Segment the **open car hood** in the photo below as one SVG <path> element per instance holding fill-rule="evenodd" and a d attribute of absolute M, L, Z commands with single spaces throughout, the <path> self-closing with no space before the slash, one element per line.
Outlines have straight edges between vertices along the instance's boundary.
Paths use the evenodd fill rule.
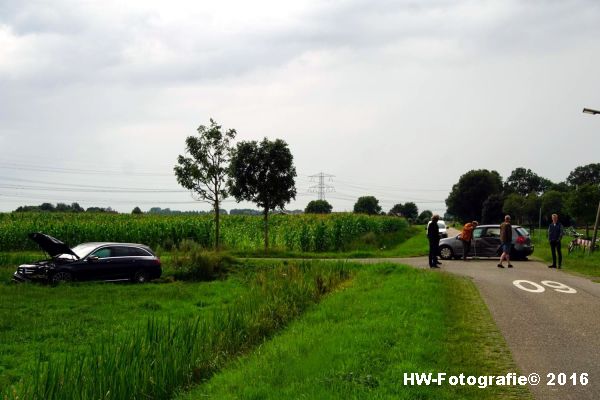
<path fill-rule="evenodd" d="M 30 239 L 34 241 L 46 252 L 53 258 L 61 254 L 69 254 L 75 256 L 77 260 L 79 257 L 65 244 L 59 240 L 51 236 L 39 232 L 37 233 L 31 233 L 28 235 Z"/>

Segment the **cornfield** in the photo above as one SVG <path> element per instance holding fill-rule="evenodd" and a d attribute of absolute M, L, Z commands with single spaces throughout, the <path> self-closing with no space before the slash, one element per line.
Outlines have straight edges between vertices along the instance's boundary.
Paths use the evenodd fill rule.
<path fill-rule="evenodd" d="M 154 247 L 170 248 L 185 239 L 192 240 L 207 248 L 214 246 L 214 222 L 212 216 L 176 215 L 171 216 L 153 215 L 67 213 L 11 213 L 0 215 L 0 251 L 27 250 L 36 250 L 38 246 L 26 237 L 29 232 L 43 232 L 59 239 L 71 246 L 84 242 L 105 241 L 142 243 Z M 353 241 L 368 233 L 372 233 L 377 235 L 403 231 L 408 225 L 404 219 L 393 217 L 359 215 L 347 213 L 335 213 L 327 215 L 274 215 L 269 218 L 269 240 L 272 248 L 290 251 L 309 251 L 316 252 L 344 250 Z M 231 250 L 244 251 L 260 250 L 263 245 L 263 218 L 255 216 L 227 216 L 221 218 L 221 242 L 224 248 Z"/>

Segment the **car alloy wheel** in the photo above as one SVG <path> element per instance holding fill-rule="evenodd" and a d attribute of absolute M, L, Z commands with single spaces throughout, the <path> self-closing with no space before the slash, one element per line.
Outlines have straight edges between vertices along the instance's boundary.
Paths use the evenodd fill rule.
<path fill-rule="evenodd" d="M 440 248 L 440 257 L 445 260 L 449 260 L 452 259 L 453 255 L 453 252 L 451 248 L 447 246 L 444 246 Z"/>
<path fill-rule="evenodd" d="M 68 282 L 72 281 L 72 275 L 68 272 L 61 271 L 53 275 L 52 280 L 53 283 Z"/>
<path fill-rule="evenodd" d="M 144 283 L 148 281 L 148 274 L 144 271 L 140 270 L 135 273 L 133 281 L 137 283 Z"/>

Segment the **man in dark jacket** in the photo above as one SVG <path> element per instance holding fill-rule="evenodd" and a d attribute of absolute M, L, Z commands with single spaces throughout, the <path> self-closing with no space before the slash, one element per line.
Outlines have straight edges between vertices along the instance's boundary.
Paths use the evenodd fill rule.
<path fill-rule="evenodd" d="M 439 228 L 437 223 L 439 219 L 439 215 L 432 215 L 432 219 L 429 223 L 427 229 L 427 235 L 429 242 L 429 264 L 430 268 L 439 268 L 438 264 L 442 264 L 437 260 L 439 245 L 440 236 L 439 238 Z"/>
<path fill-rule="evenodd" d="M 564 232 L 563 226 L 558 220 L 558 214 L 552 214 L 552 222 L 548 228 L 548 237 L 551 249 L 552 257 L 553 260 L 552 265 L 547 266 L 550 268 L 557 268 L 556 258 L 556 254 L 558 251 L 558 268 L 561 268 L 562 261 L 561 242 Z"/>
<path fill-rule="evenodd" d="M 504 222 L 500 226 L 500 232 L 501 248 L 502 252 L 498 266 L 500 268 L 504 268 L 502 263 L 505 259 L 508 263 L 508 268 L 512 268 L 513 266 L 510 262 L 510 254 L 512 246 L 512 231 L 511 218 L 509 215 L 505 215 Z"/>

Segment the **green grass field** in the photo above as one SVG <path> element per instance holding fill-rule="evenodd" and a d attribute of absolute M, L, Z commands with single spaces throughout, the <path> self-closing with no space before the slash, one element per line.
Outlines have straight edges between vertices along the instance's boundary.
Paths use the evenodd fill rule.
<path fill-rule="evenodd" d="M 0 284 L 0 389 L 0 397 L 11 399 L 119 399 L 140 398 L 169 399 L 173 390 L 210 375 L 235 356 L 248 351 L 280 329 L 350 277 L 350 267 L 340 262 L 283 263 L 276 265 L 272 263 L 240 266 L 225 279 L 207 283 L 174 282 L 139 285 L 126 284 L 80 283 L 61 285 L 55 287 L 35 284 Z"/>
<path fill-rule="evenodd" d="M 237 263 L 219 279 L 209 282 L 174 281 L 174 261 L 181 253 L 162 253 L 166 278 L 150 284 L 75 283 L 53 287 L 35 284 L 16 285 L 8 282 L 17 264 L 40 259 L 41 252 L 0 252 L 0 399 L 111 399 L 134 398 L 167 399 L 178 393 L 181 398 L 294 398 L 529 398 L 524 388 L 404 387 L 402 380 L 403 372 L 438 372 L 474 374 L 500 374 L 515 370 L 509 351 L 472 283 L 448 274 L 416 270 L 395 265 L 361 265 L 344 262 L 259 260 Z M 392 239 L 389 247 L 368 250 L 369 242 L 360 251 L 341 253 L 346 257 L 401 257 L 425 254 L 428 248 L 421 227 L 412 227 L 403 237 Z"/>
<path fill-rule="evenodd" d="M 468 280 L 441 273 L 422 271 L 390 264 L 365 266 L 348 286 L 328 297 L 255 352 L 243 357 L 204 383 L 179 396 L 178 400 L 214 399 L 280 399 L 284 398 L 335 399 L 390 399 L 466 399 L 531 398 L 525 387 L 492 387 L 485 389 L 447 385 L 427 387 L 405 386 L 403 380 L 404 372 L 425 372 L 473 375 L 500 375 L 516 369 L 506 345 L 473 284 Z"/>
<path fill-rule="evenodd" d="M 565 236 L 562 240 L 563 270 L 586 276 L 591 278 L 595 281 L 600 282 L 600 250 L 590 254 L 587 250 L 581 249 L 576 249 L 569 255 L 567 248 L 571 238 Z M 536 258 L 550 265 L 552 262 L 551 250 L 547 239 L 543 234 L 533 238 L 535 247 L 533 258 Z"/>
<path fill-rule="evenodd" d="M 14 384 L 35 366 L 41 354 L 44 359 L 53 354 L 58 355 L 84 351 L 112 335 L 126 334 L 140 327 L 150 318 L 191 318 L 230 303 L 245 290 L 242 280 L 233 277 L 226 280 L 199 284 L 179 282 L 168 284 L 150 284 L 144 285 L 89 283 L 63 285 L 52 287 L 34 284 L 18 285 L 0 284 L 0 298 L 4 300 L 0 306 L 0 387 Z"/>

